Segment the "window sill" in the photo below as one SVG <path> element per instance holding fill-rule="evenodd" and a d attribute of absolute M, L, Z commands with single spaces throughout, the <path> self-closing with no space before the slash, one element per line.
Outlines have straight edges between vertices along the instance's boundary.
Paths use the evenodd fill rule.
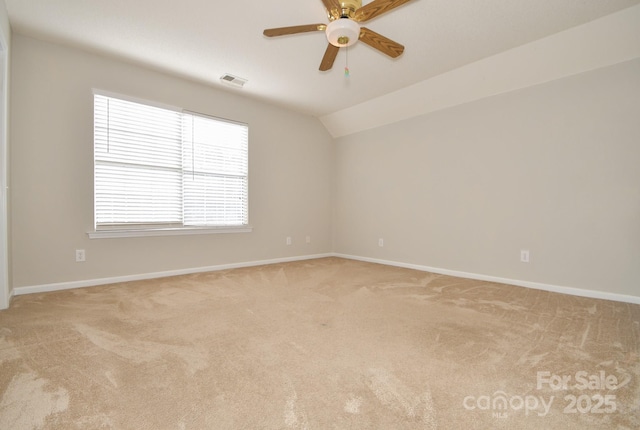
<path fill-rule="evenodd" d="M 131 237 L 164 236 L 185 235 L 215 234 L 228 233 L 245 233 L 252 232 L 252 227 L 247 224 L 242 226 L 206 227 L 184 227 L 162 228 L 142 228 L 104 229 L 86 232 L 90 239 L 116 238 Z"/>

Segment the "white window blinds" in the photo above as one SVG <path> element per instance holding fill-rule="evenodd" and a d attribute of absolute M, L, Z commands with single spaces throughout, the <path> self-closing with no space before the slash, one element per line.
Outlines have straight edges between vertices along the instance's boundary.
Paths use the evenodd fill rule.
<path fill-rule="evenodd" d="M 94 160 L 95 216 L 96 227 L 116 225 L 225 226 L 240 226 L 248 224 L 248 129 L 247 125 L 176 110 L 161 108 L 106 96 L 96 93 L 94 97 Z"/>
<path fill-rule="evenodd" d="M 183 119 L 183 208 L 185 225 L 242 225 L 247 223 L 248 157 L 248 145 L 247 126 L 240 124 L 216 120 L 195 114 L 185 113 Z"/>

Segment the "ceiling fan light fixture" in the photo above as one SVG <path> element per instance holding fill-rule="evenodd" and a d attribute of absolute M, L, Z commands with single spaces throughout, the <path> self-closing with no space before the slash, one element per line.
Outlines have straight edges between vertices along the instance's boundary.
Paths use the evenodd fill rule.
<path fill-rule="evenodd" d="M 360 26 L 354 21 L 348 18 L 341 18 L 335 20 L 328 24 L 325 31 L 329 43 L 337 47 L 344 47 L 352 45 L 358 41 L 360 34 Z"/>

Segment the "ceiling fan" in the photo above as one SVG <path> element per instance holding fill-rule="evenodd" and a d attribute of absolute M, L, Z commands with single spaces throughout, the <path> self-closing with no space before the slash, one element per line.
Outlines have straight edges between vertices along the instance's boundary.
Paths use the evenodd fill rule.
<path fill-rule="evenodd" d="M 379 16 L 412 0 L 375 0 L 362 7 L 362 0 L 322 0 L 328 14 L 329 24 L 314 24 L 275 28 L 264 30 L 263 34 L 268 37 L 279 36 L 318 31 L 325 31 L 329 43 L 318 70 L 325 71 L 331 69 L 340 48 L 350 46 L 359 40 L 389 56 L 395 58 L 402 54 L 404 50 L 404 46 L 365 27 L 361 27 L 359 24 Z"/>

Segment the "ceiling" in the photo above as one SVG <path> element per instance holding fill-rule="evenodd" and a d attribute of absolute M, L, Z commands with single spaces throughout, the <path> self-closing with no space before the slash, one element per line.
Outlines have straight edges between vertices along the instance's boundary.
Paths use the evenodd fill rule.
<path fill-rule="evenodd" d="M 318 117 L 339 111 L 444 73 L 470 63 L 635 5 L 640 4 L 639 0 L 414 0 L 366 23 L 367 27 L 406 46 L 404 53 L 396 59 L 391 59 L 361 42 L 340 51 L 332 69 L 322 73 L 318 68 L 327 45 L 325 34 L 318 32 L 271 38 L 264 37 L 261 32 L 266 28 L 305 24 L 328 23 L 322 0 L 239 0 L 226 2 L 206 0 L 5 0 L 13 32 L 69 45 L 133 62 L 300 111 Z M 226 73 L 248 80 L 243 89 L 231 88 L 219 80 Z M 347 60 L 351 75 L 346 77 L 344 71 Z"/>

